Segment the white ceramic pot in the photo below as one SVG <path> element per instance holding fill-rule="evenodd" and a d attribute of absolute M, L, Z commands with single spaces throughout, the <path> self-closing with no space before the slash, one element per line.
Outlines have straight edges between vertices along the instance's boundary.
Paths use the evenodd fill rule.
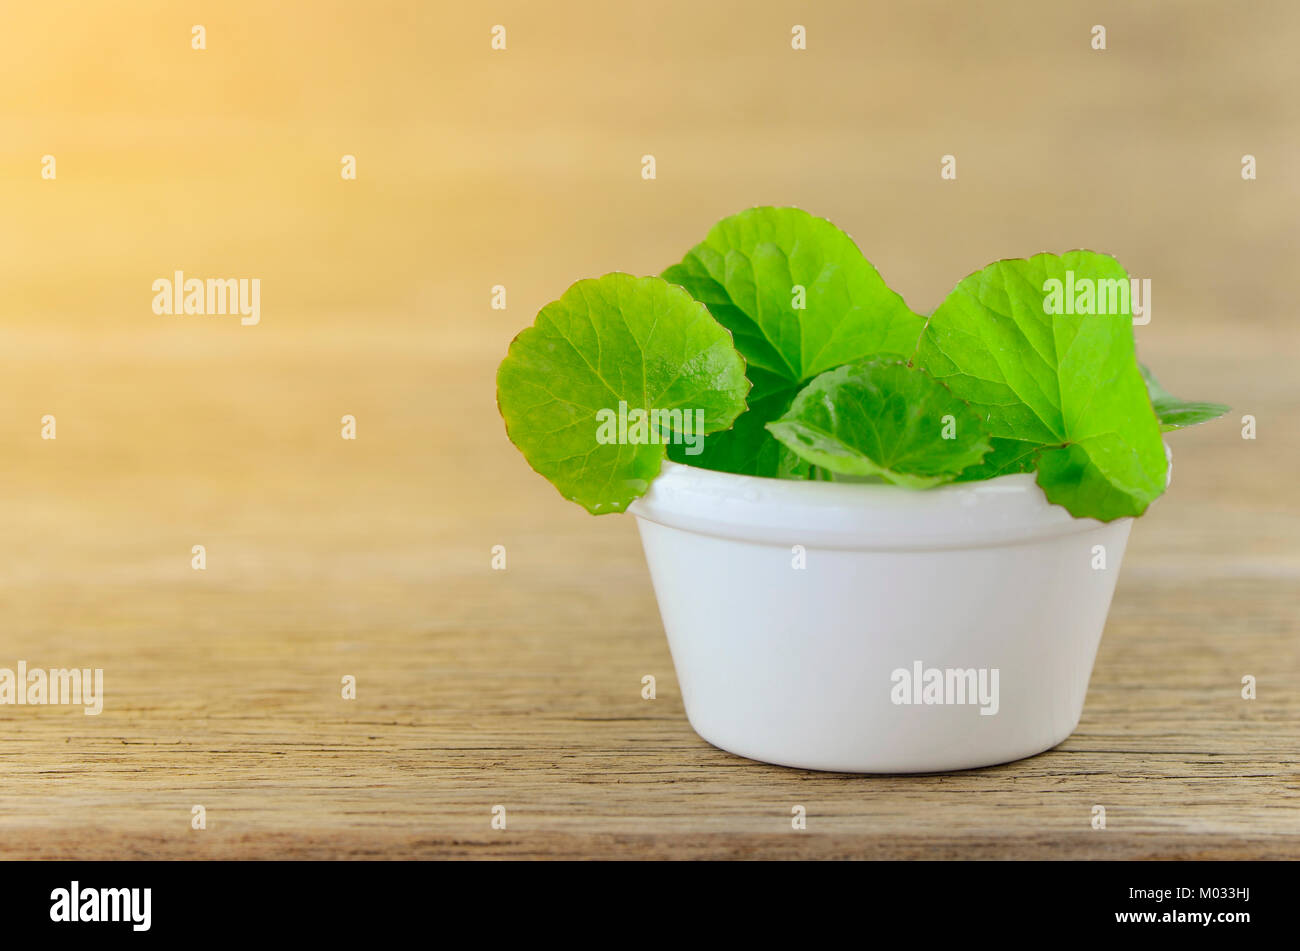
<path fill-rule="evenodd" d="M 919 491 L 884 485 L 778 480 L 719 473 L 667 462 L 648 493 L 628 509 L 635 513 L 690 723 L 700 736 L 717 747 L 752 759 L 809 769 L 884 773 L 943 771 L 992 765 L 1040 753 L 1066 739 L 1078 722 L 1132 521 L 1077 519 L 1047 501 L 1031 473 Z"/>

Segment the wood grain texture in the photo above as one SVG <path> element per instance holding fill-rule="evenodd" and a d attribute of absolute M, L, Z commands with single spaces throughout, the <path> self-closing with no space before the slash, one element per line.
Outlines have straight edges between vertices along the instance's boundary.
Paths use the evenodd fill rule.
<path fill-rule="evenodd" d="M 267 463 L 259 491 L 241 501 L 256 529 L 214 522 L 204 531 L 155 515 L 185 479 L 164 470 L 115 483 L 119 501 L 91 521 L 7 504 L 11 544 L 5 555 L 6 655 L 48 665 L 71 663 L 105 668 L 106 710 L 96 718 L 65 707 L 1 708 L 6 735 L 0 750 L 0 855 L 7 857 L 1114 857 L 1295 857 L 1300 840 L 1300 777 L 1297 770 L 1297 518 L 1286 497 L 1285 471 L 1297 463 L 1294 446 L 1242 441 L 1233 422 L 1175 435 L 1175 488 L 1135 528 L 1079 730 L 1058 749 L 1019 763 L 957 774 L 892 777 L 823 774 L 756 764 L 708 746 L 687 725 L 635 531 L 627 518 L 593 518 L 563 502 L 503 444 L 488 451 L 491 472 L 511 488 L 463 495 L 429 490 L 439 464 L 431 447 L 499 438 L 481 406 L 418 439 L 406 466 L 385 462 L 410 436 L 363 430 L 357 444 L 335 446 L 331 420 L 314 457 L 305 443 Z M 6 496 L 80 498 L 102 479 L 79 464 L 72 438 L 27 455 Z M 432 356 L 396 346 L 359 357 L 385 362 L 394 396 L 421 379 Z M 449 397 L 488 366 L 442 365 Z M 286 350 L 270 358 L 287 381 L 316 360 Z M 189 568 L 189 542 L 202 536 L 210 546 L 207 572 Z M 1234 495 L 1243 452 L 1262 494 Z M 302 486 L 330 466 L 334 494 L 319 498 Z M 507 545 L 508 569 L 490 570 L 490 545 Z M 808 808 L 808 831 L 790 830 L 790 806 Z M 358 677 L 358 700 L 340 700 L 341 675 Z M 1259 677 L 1259 699 L 1241 700 L 1239 678 Z M 641 700 L 640 677 L 658 677 L 658 700 Z M 1107 806 L 1108 829 L 1088 828 L 1093 804 Z M 506 805 L 508 830 L 490 830 L 490 808 Z M 208 829 L 190 829 L 190 806 L 207 808 Z M 362 417 L 402 414 L 400 397 Z M 1284 408 L 1261 403 L 1260 419 L 1278 419 Z M 1222 391 L 1207 365 L 1202 391 Z"/>
<path fill-rule="evenodd" d="M 817 4 L 806 59 L 792 59 L 784 5 L 672 2 L 563 16 L 527 3 L 502 4 L 511 51 L 491 61 L 480 17 L 413 3 L 392 19 L 348 7 L 305 27 L 291 8 L 228 4 L 239 31 L 212 28 L 207 60 L 156 57 L 167 23 L 116 8 L 85 35 L 121 32 L 121 50 L 167 78 L 136 89 L 134 72 L 89 77 L 75 43 L 22 38 L 67 36 L 33 4 L 1 40 L 42 55 L 0 58 L 0 79 L 30 113 L 8 128 L 1 183 L 7 212 L 0 333 L 0 665 L 103 667 L 106 699 L 99 717 L 68 707 L 0 707 L 0 858 L 1300 858 L 1300 507 L 1294 268 L 1300 188 L 1295 168 L 1298 7 L 1269 1 L 1224 18 L 1213 5 L 1102 5 L 1113 49 L 1093 55 L 1078 11 L 1039 4 Z M 719 216 L 757 203 L 798 204 L 841 223 L 917 310 L 930 309 L 961 276 L 999 257 L 1086 245 L 1112 251 L 1156 288 L 1153 323 L 1138 330 L 1139 349 L 1171 393 L 1232 404 L 1229 420 L 1172 435 L 1174 486 L 1134 528 L 1079 730 L 1057 749 L 1018 763 L 955 774 L 897 777 L 824 774 L 757 764 L 709 747 L 688 726 L 634 526 L 628 517 L 591 517 L 556 494 L 507 442 L 494 403 L 494 372 L 510 338 L 573 280 L 615 269 L 652 274 L 678 258 Z M 149 281 L 174 269 L 264 279 L 261 325 L 151 315 Z M 56 185 L 31 172 L 47 148 L 68 154 Z M 340 153 L 359 154 L 357 190 L 337 182 Z M 939 156 L 957 150 L 959 180 L 939 182 Z M 1244 152 L 1260 155 L 1260 180 L 1239 179 Z M 657 153 L 659 180 L 641 182 L 639 157 Z M 509 308 L 490 310 L 490 287 L 508 284 Z M 39 439 L 42 415 L 58 416 L 58 440 Z M 341 415 L 357 416 L 358 440 L 339 439 Z M 642 675 L 658 677 L 658 700 L 640 699 Z M 190 569 L 192 545 L 207 546 L 207 571 Z M 807 831 L 791 830 L 791 805 L 807 807 Z M 490 570 L 491 546 L 507 547 L 508 569 Z M 1258 418 L 1258 439 L 1239 438 L 1244 413 Z M 1089 828 L 1093 805 L 1106 805 L 1108 829 Z M 357 677 L 357 700 L 340 699 L 342 676 Z M 1258 699 L 1240 699 L 1245 674 L 1258 677 Z M 207 808 L 207 829 L 190 829 L 192 805 Z M 489 827 L 495 804 L 507 807 L 508 829 Z"/>

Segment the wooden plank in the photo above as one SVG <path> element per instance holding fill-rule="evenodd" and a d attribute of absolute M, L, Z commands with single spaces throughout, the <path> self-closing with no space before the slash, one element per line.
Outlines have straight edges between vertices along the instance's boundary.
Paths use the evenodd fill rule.
<path fill-rule="evenodd" d="M 219 857 L 1295 857 L 1300 835 L 1296 757 L 1297 690 L 1295 513 L 1287 511 L 1282 471 L 1295 451 L 1256 453 L 1280 468 L 1271 495 L 1219 505 L 1223 453 L 1238 450 L 1233 424 L 1176 435 L 1176 487 L 1135 529 L 1079 731 L 1055 751 L 1018 763 L 965 773 L 912 777 L 833 775 L 756 764 L 708 746 L 687 725 L 633 524 L 626 518 L 592 518 L 561 500 L 504 445 L 492 445 L 486 466 L 509 490 L 488 486 L 466 500 L 431 494 L 447 463 L 426 431 L 401 464 L 393 458 L 411 434 L 374 425 L 355 446 L 335 447 L 332 418 L 319 439 L 294 428 L 295 444 L 268 454 L 232 487 L 209 472 L 215 505 L 246 509 L 236 526 L 177 524 L 175 511 L 191 504 L 183 457 L 105 485 L 71 438 L 52 447 L 29 443 L 10 472 L 4 507 L 12 543 L 2 556 L 8 656 L 46 665 L 103 666 L 107 685 L 103 715 L 60 707 L 2 708 L 0 856 Z M 370 412 L 402 415 L 402 395 L 425 377 L 428 354 L 358 341 L 352 355 L 386 367 L 393 399 Z M 292 383 L 322 354 L 292 356 L 292 342 L 265 359 Z M 192 571 L 188 547 L 199 537 L 209 542 L 209 569 Z M 480 407 L 461 420 L 467 441 L 492 420 Z M 1239 679 L 1249 672 L 1259 677 L 1259 700 L 1241 700 Z M 490 546 L 507 544 L 508 570 L 490 570 Z M 358 700 L 339 699 L 342 675 L 358 677 Z M 806 806 L 808 831 L 790 829 L 791 805 Z M 640 699 L 641 675 L 658 677 L 658 699 Z M 1089 828 L 1093 804 L 1107 806 L 1107 830 Z M 206 807 L 208 829 L 190 829 L 191 805 Z M 490 829 L 490 810 L 505 805 L 508 829 Z M 239 409 L 253 414 L 264 393 L 253 392 Z M 96 518 L 78 508 L 98 492 Z M 194 407 L 176 406 L 174 420 L 194 418 Z M 298 490 L 315 477 L 331 489 Z M 65 508 L 42 495 L 53 484 Z M 451 388 L 469 384 L 448 367 Z M 412 430 L 434 425 L 409 414 Z"/>

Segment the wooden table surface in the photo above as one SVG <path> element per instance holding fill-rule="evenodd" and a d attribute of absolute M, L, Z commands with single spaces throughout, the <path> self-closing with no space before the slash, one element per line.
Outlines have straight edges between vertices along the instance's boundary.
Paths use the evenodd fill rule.
<path fill-rule="evenodd" d="M 477 12 L 395 1 L 390 17 L 342 4 L 321 17 L 240 0 L 210 14 L 208 50 L 191 52 L 189 26 L 136 7 L 86 13 L 78 31 L 39 4 L 21 10 L 0 39 L 0 85 L 10 91 L 0 185 L 10 226 L 0 238 L 0 526 L 0 664 L 104 669 L 104 712 L 61 706 L 0 706 L 0 858 L 1300 857 L 1300 519 L 1296 308 L 1298 8 L 1278 0 L 1227 15 L 1212 4 L 1064 6 L 824 3 L 804 12 L 809 49 L 792 53 L 788 5 L 673 2 L 643 8 L 503 3 L 511 46 L 497 57 Z M 509 340 L 573 280 L 616 269 L 652 274 L 676 259 L 722 215 L 759 203 L 798 204 L 841 224 L 917 310 L 928 311 L 961 276 L 999 257 L 1086 246 L 1109 250 L 1156 287 L 1154 320 L 1138 330 L 1139 350 L 1173 393 L 1232 404 L 1228 420 L 1173 435 L 1173 489 L 1134 528 L 1078 731 L 1055 750 L 1021 762 L 963 773 L 902 777 L 823 774 L 753 763 L 708 746 L 688 726 L 634 525 L 629 517 L 592 517 L 559 497 L 506 441 L 494 402 L 494 372 Z M 150 281 L 175 270 L 264 280 L 262 323 L 152 315 Z M 1110 27 L 1110 50 L 1088 48 L 1094 15 Z M 939 157 L 958 154 L 958 181 L 939 180 Z M 1241 154 L 1259 156 L 1259 180 L 1240 178 Z M 59 154 L 58 180 L 38 177 L 45 152 Z M 343 153 L 357 155 L 357 181 L 339 179 Z M 658 155 L 658 179 L 640 178 L 642 153 Z M 506 311 L 488 306 L 496 283 L 510 289 Z M 1241 415 L 1256 416 L 1258 439 L 1241 439 Z M 339 438 L 344 414 L 357 417 L 358 439 Z M 641 699 L 643 675 L 657 677 L 657 700 Z M 44 415 L 57 417 L 57 439 L 39 438 Z M 793 805 L 807 808 L 807 830 L 791 829 Z M 1257 699 L 1240 698 L 1244 675 L 1257 677 Z M 491 569 L 494 545 L 506 546 L 507 570 Z M 1091 828 L 1093 806 L 1106 806 L 1107 829 Z M 208 567 L 191 569 L 192 546 L 202 544 Z M 343 677 L 356 677 L 356 700 L 341 699 Z"/>
<path fill-rule="evenodd" d="M 1015 764 L 946 775 L 891 777 L 815 773 L 753 763 L 708 746 L 687 725 L 634 526 L 628 517 L 593 518 L 559 498 L 504 442 L 489 401 L 463 402 L 464 412 L 430 419 L 409 406 L 434 365 L 440 398 L 490 394 L 490 353 L 448 361 L 395 337 L 346 348 L 322 338 L 314 351 L 271 329 L 243 390 L 225 390 L 218 413 L 180 405 L 151 418 L 152 393 L 85 391 L 65 409 L 56 442 L 33 441 L 6 475 L 4 590 L 8 664 L 103 667 L 105 712 L 91 717 L 72 707 L 0 707 L 7 736 L 0 748 L 0 857 L 1296 857 L 1300 839 L 1297 757 L 1297 517 L 1286 488 L 1300 458 L 1275 438 L 1243 441 L 1233 421 L 1175 435 L 1174 488 L 1135 528 L 1078 732 L 1055 750 Z M 338 438 L 337 408 L 267 419 L 238 436 L 243 474 L 217 464 L 230 419 L 255 420 L 267 387 L 348 386 L 346 361 L 386 364 L 385 386 L 348 394 L 360 426 L 355 444 Z M 192 371 L 176 354 L 138 340 L 119 343 L 109 356 L 178 390 Z M 92 463 L 110 451 L 89 437 L 107 406 L 140 421 L 132 439 L 119 438 L 114 477 Z M 1264 398 L 1252 407 L 1264 434 L 1296 406 Z M 1198 385 L 1208 395 L 1226 395 L 1209 367 L 1233 361 L 1226 338 Z M 208 569 L 191 569 L 191 544 L 207 545 Z M 657 676 L 657 700 L 640 699 L 642 675 Z M 1258 699 L 1241 700 L 1239 680 L 1258 677 Z M 491 570 L 491 547 L 507 546 L 507 570 Z M 807 807 L 807 831 L 791 829 L 792 805 Z M 342 676 L 357 677 L 357 699 L 340 699 Z M 190 828 L 194 804 L 205 806 L 207 829 Z M 1107 829 L 1089 827 L 1096 804 L 1106 806 Z M 493 806 L 506 807 L 506 830 L 490 827 Z M 481 460 L 478 471 L 451 464 L 461 458 Z M 1254 365 L 1283 372 L 1275 356 Z M 67 379 L 94 375 L 74 364 Z"/>

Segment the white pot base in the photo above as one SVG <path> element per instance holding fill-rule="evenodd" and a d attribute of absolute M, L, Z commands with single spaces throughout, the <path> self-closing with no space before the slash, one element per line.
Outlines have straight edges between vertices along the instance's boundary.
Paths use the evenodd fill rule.
<path fill-rule="evenodd" d="M 930 774 L 981 769 L 1012 763 L 1046 753 L 1062 744 L 1072 735 L 1073 729 L 1047 745 L 991 759 L 987 755 L 975 756 L 967 763 L 953 759 L 941 759 L 927 766 L 923 758 L 913 758 L 902 761 L 883 761 L 869 762 L 857 759 L 840 761 L 808 760 L 798 757 L 790 760 L 765 754 L 761 748 L 731 748 L 707 736 L 691 723 L 691 727 L 700 738 L 719 751 L 755 762 L 795 769 L 843 774 L 878 775 Z"/>
<path fill-rule="evenodd" d="M 991 766 L 1035 755 L 1062 743 L 1078 723 L 1132 520 L 1105 523 L 1076 518 L 1047 502 L 1029 474 L 918 492 L 890 486 L 788 481 L 729 475 L 667 463 L 647 495 L 633 504 L 689 720 L 699 736 L 720 749 L 758 761 L 824 771 L 879 773 L 935 772 Z"/>

